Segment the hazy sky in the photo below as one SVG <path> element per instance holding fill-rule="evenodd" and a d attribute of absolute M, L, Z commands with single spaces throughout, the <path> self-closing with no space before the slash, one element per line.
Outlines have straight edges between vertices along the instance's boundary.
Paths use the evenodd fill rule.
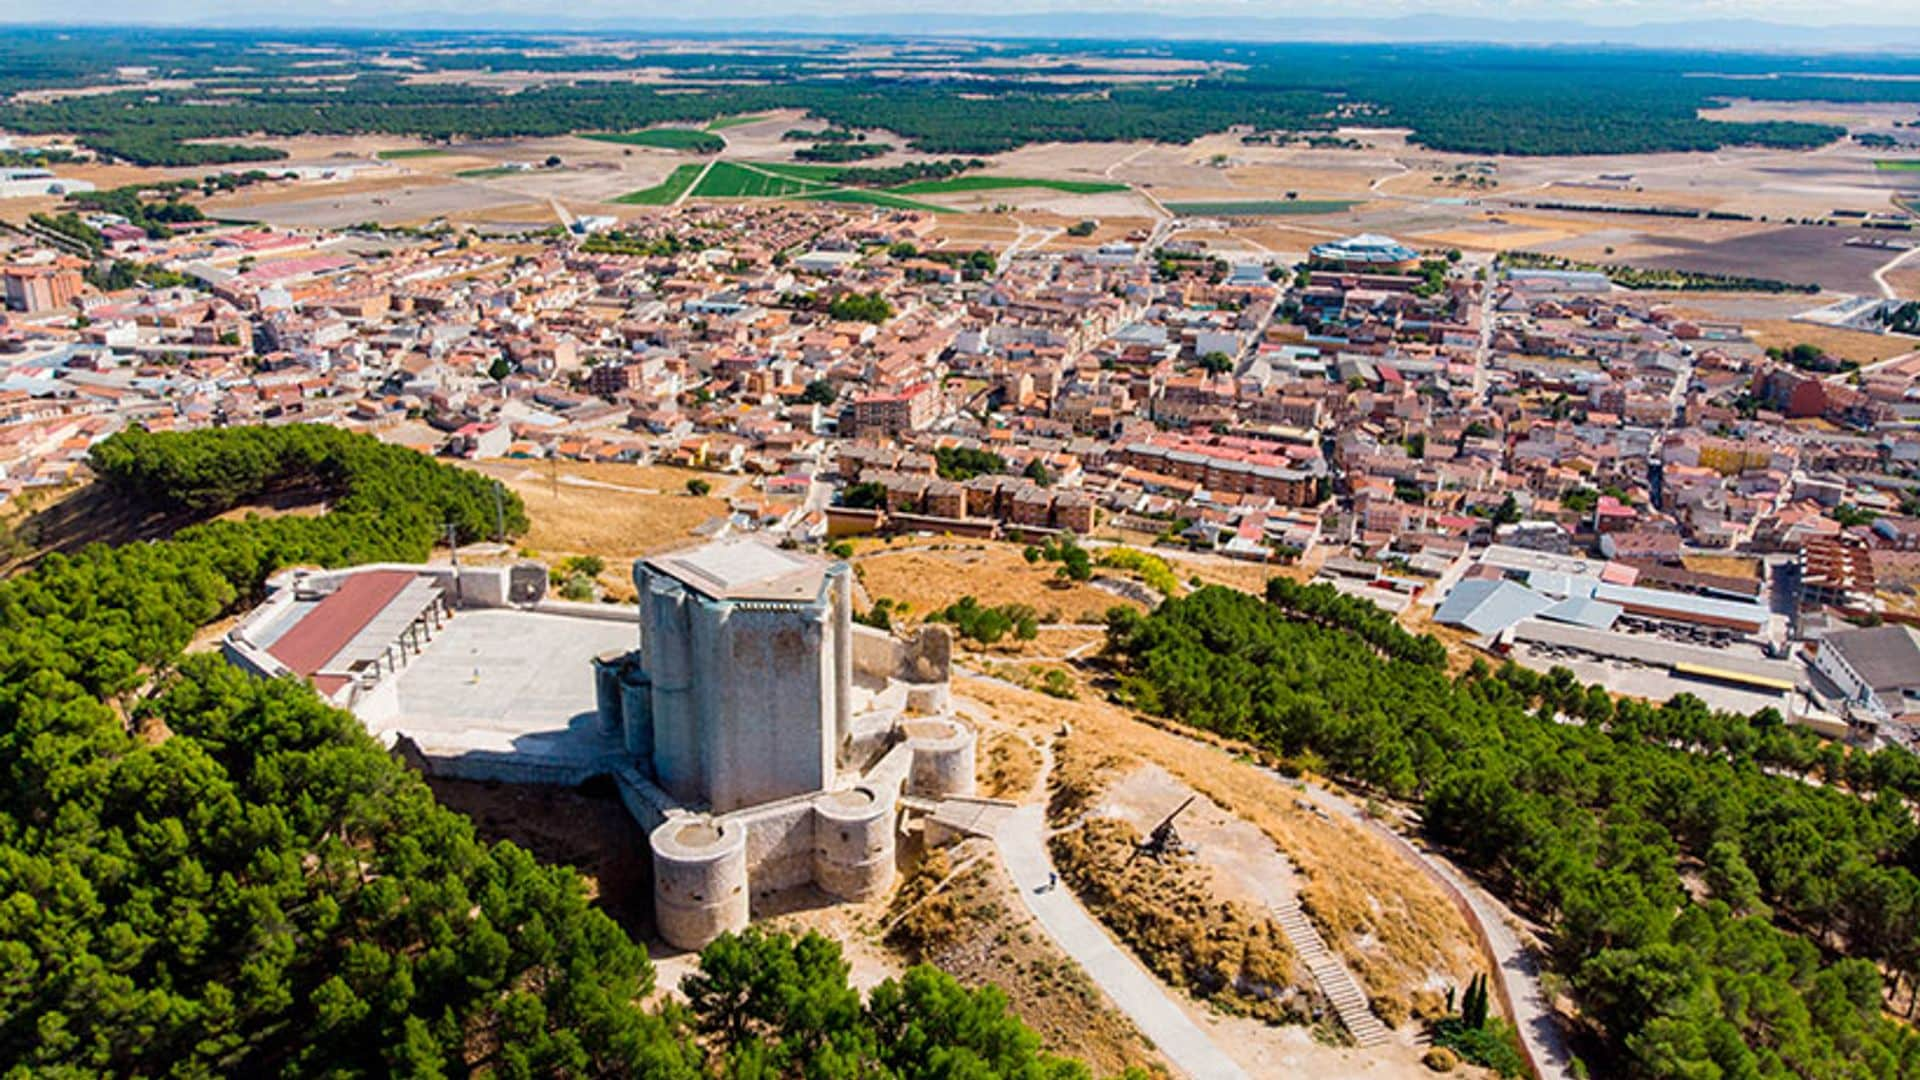
<path fill-rule="evenodd" d="M 907 16 L 917 12 L 961 13 L 978 16 L 992 13 L 1143 12 L 1172 15 L 1245 15 L 1270 18 L 1381 17 L 1445 13 L 1482 18 L 1566 19 L 1604 25 L 1700 19 L 1747 18 L 1815 25 L 1874 23 L 1920 26 L 1920 3 L 1915 0 L 1351 0 L 1337 5 L 1289 3 L 1284 0 L 1060 0 L 1019 4 L 1002 0 L 735 0 L 722 6 L 648 0 L 302 0 L 298 3 L 264 3 L 252 0 L 11 0 L 0 4 L 0 22 L 156 22 L 186 24 L 293 25 L 307 23 L 389 24 L 403 12 L 409 23 L 431 14 L 447 29 L 540 19 L 605 21 L 644 25 L 655 20 L 768 18 L 776 21 L 781 14 L 845 18 L 873 12 Z"/>

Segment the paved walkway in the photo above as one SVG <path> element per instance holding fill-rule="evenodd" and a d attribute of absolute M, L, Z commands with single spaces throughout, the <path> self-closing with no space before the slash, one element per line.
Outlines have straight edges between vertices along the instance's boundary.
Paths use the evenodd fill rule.
<path fill-rule="evenodd" d="M 1013 810 L 996 834 L 996 842 L 1018 893 L 1041 926 L 1158 1048 L 1178 1071 L 1197 1080 L 1248 1080 L 1245 1072 L 1229 1058 L 1168 994 L 1156 979 L 1118 946 L 1079 903 L 1069 887 L 1048 887 L 1052 863 L 1046 848 L 1047 829 L 1042 804 L 1030 804 Z"/>

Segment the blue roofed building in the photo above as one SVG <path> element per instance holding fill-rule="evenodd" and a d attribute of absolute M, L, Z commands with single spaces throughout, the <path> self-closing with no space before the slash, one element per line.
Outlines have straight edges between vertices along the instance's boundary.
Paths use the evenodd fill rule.
<path fill-rule="evenodd" d="M 1520 584 L 1503 580 L 1470 579 L 1457 584 L 1435 612 L 1434 621 L 1443 625 L 1459 627 L 1481 635 L 1495 635 L 1526 619 L 1540 614 L 1555 605 L 1552 600 Z"/>

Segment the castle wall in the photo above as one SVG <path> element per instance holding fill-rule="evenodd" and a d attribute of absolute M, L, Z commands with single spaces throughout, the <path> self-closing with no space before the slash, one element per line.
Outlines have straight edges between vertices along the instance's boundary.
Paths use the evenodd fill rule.
<path fill-rule="evenodd" d="M 716 813 L 824 790 L 835 782 L 834 728 L 829 707 L 835 697 L 831 653 L 827 648 L 827 609 L 737 603 L 702 605 L 698 628 L 706 628 L 712 649 L 700 640 L 701 654 L 714 660 L 713 677 L 701 680 L 713 707 L 702 716 L 709 803 Z"/>
<path fill-rule="evenodd" d="M 596 723 L 600 732 L 609 735 L 619 734 L 623 731 L 624 711 L 622 677 L 626 656 L 625 652 L 612 652 L 595 657 L 593 661 L 595 690 Z"/>
<path fill-rule="evenodd" d="M 623 747 L 639 771 L 650 779 L 654 778 L 654 731 L 652 682 L 636 663 L 629 662 L 618 677 L 621 702 L 621 730 Z"/>
<path fill-rule="evenodd" d="M 813 859 L 815 816 L 812 799 L 792 799 L 766 806 L 756 807 L 728 816 L 747 827 L 747 858 L 751 893 L 758 897 L 808 884 L 813 881 Z"/>

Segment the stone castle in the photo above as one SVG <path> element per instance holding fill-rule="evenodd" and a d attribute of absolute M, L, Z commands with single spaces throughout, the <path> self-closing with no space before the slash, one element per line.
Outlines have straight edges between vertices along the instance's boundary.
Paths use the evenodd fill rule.
<path fill-rule="evenodd" d="M 833 897 L 861 901 L 885 893 L 895 878 L 895 839 L 905 799 L 969 798 L 974 790 L 975 734 L 951 716 L 948 701 L 950 641 L 943 627 L 924 628 L 910 644 L 852 622 L 850 568 L 748 539 L 720 542 L 635 563 L 640 629 L 638 649 L 595 658 L 597 712 L 602 731 L 618 734 L 635 775 L 617 777 L 629 807 L 650 830 L 657 929 L 666 942 L 689 950 L 747 924 L 752 896 L 812 884 Z"/>

